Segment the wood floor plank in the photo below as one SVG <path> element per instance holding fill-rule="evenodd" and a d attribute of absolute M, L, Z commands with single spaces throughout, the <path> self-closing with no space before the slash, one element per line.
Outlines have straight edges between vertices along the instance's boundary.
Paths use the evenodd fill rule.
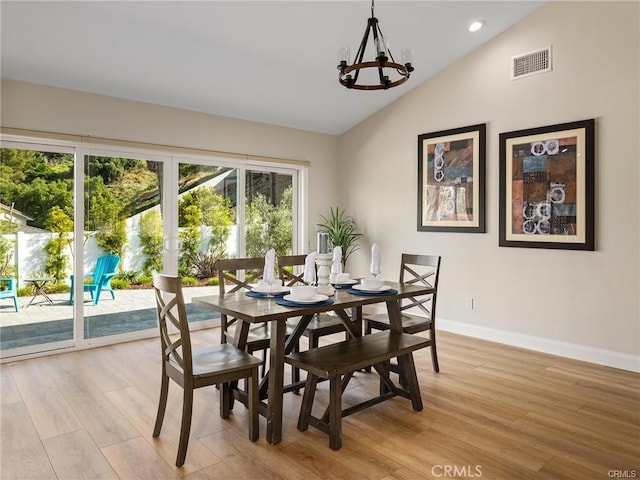
<path fill-rule="evenodd" d="M 597 452 L 605 456 L 618 459 L 623 462 L 628 462 L 632 463 L 639 458 L 640 448 L 639 444 L 621 442 L 616 439 L 611 438 L 606 432 L 601 432 L 597 434 L 590 432 L 583 427 L 569 423 L 560 419 L 552 418 L 548 416 L 530 412 L 521 419 L 517 420 L 518 425 L 529 427 L 553 435 L 556 440 L 563 440 L 565 444 L 572 444 L 579 447 Z"/>
<path fill-rule="evenodd" d="M 56 479 L 56 475 L 43 447 L 41 440 L 33 424 L 29 413 L 22 401 L 3 405 L 0 411 L 0 476 L 3 480 Z"/>
<path fill-rule="evenodd" d="M 44 440 L 44 446 L 58 478 L 77 479 L 114 479 L 118 478 L 105 457 L 86 431 L 81 430 L 61 435 Z"/>
<path fill-rule="evenodd" d="M 58 390 L 65 399 L 98 447 L 103 447 L 134 438 L 141 435 L 131 424 L 113 405 L 100 390 L 91 376 L 77 374 L 60 377 L 56 385 Z"/>
<path fill-rule="evenodd" d="M 0 375 L 0 405 L 3 405 L 22 401 L 19 391 L 11 375 L 7 374 L 8 375 Z"/>
<path fill-rule="evenodd" d="M 178 446 L 181 418 L 181 404 L 174 402 L 168 403 L 160 437 L 152 438 L 153 429 L 158 405 L 136 387 L 128 387 L 121 390 L 107 392 L 106 396 L 121 413 L 138 431 L 143 439 L 153 447 L 157 455 L 169 465 L 175 465 Z M 190 435 L 188 450 L 188 461 L 181 469 L 181 475 L 185 475 L 221 461 L 221 458 L 208 449 L 198 438 Z M 198 395 L 202 391 L 196 391 Z"/>
<path fill-rule="evenodd" d="M 142 479 L 161 479 L 165 480 L 176 479 L 180 479 L 181 475 L 177 471 L 177 469 L 171 467 L 157 454 L 156 450 L 141 437 L 136 438 L 107 447 L 101 449 L 103 454 L 117 474 L 120 479 L 127 479 L 131 478 Z"/>
<path fill-rule="evenodd" d="M 226 430 L 219 433 L 202 438 L 201 441 L 217 454 L 236 471 L 245 472 L 246 478 L 277 479 L 295 480 L 299 479 L 312 480 L 323 480 L 324 476 L 318 475 L 303 462 L 298 463 L 290 462 L 282 452 L 287 447 L 281 444 L 272 446 L 263 441 L 254 443 L 248 442 L 246 436 L 234 430 Z"/>
<path fill-rule="evenodd" d="M 62 395 L 57 390 L 55 382 L 48 374 L 47 369 L 40 369 L 38 365 L 43 362 L 44 358 L 39 358 L 32 361 L 12 365 L 12 376 L 39 435 L 43 439 L 78 430 L 83 428 L 81 423 Z"/>

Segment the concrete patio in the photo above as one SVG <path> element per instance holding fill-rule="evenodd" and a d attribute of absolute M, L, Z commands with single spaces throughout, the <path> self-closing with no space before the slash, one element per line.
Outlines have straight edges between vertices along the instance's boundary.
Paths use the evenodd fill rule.
<path fill-rule="evenodd" d="M 69 293 L 50 294 L 53 306 L 44 297 L 38 296 L 31 305 L 27 306 L 33 297 L 19 297 L 20 311 L 16 313 L 11 300 L 0 303 L 0 350 L 71 339 L 73 335 L 73 309 L 69 302 Z M 154 295 L 151 289 L 115 290 L 115 301 L 108 293 L 102 296 L 98 305 L 93 305 L 87 292 L 84 297 L 84 312 L 85 316 L 84 335 L 86 339 L 153 328 L 157 326 Z M 215 318 L 217 314 L 191 304 L 191 297 L 218 293 L 217 287 L 191 287 L 183 289 L 190 323 Z"/>

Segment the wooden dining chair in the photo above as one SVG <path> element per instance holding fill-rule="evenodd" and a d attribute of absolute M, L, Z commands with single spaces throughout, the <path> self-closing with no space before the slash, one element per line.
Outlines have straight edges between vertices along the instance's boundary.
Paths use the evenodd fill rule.
<path fill-rule="evenodd" d="M 230 258 L 218 259 L 217 263 L 219 286 L 219 295 L 223 296 L 229 293 L 250 291 L 257 282 L 263 275 L 265 259 L 261 257 L 246 257 L 244 258 Z M 246 351 L 251 354 L 257 351 L 263 351 L 263 357 L 262 376 L 266 370 L 267 357 L 266 352 L 270 345 L 270 335 L 268 322 L 250 325 L 246 346 Z M 220 343 L 224 344 L 233 341 L 237 322 L 236 318 L 221 314 L 221 334 Z M 287 321 L 287 336 L 293 332 L 296 322 Z"/>
<path fill-rule="evenodd" d="M 339 317 L 322 314 L 317 314 L 304 331 L 303 335 L 309 339 L 309 348 L 313 348 L 318 347 L 320 337 L 342 332 L 346 332 L 346 339 L 350 338 L 347 331 Z M 303 277 L 304 273 L 296 273 L 295 267 L 304 267 L 306 255 L 279 256 L 277 260 L 280 278 L 282 279 L 285 286 L 292 286 L 298 284 L 305 284 Z"/>
<path fill-rule="evenodd" d="M 192 417 L 193 393 L 195 389 L 208 386 L 221 384 L 220 393 L 220 416 L 226 419 L 230 413 L 232 392 L 229 387 L 229 382 L 248 378 L 249 439 L 255 442 L 259 436 L 258 399 L 258 368 L 261 363 L 259 359 L 229 344 L 216 345 L 192 351 L 189 328 L 180 278 L 160 274 L 154 271 L 152 275 L 160 333 L 162 352 L 162 376 L 159 402 L 153 437 L 158 437 L 161 431 L 168 398 L 169 378 L 174 381 L 183 388 L 183 403 L 180 435 L 176 463 L 178 467 L 183 465 L 186 457 Z M 171 334 L 171 326 L 175 327 L 177 334 Z"/>
<path fill-rule="evenodd" d="M 400 283 L 405 285 L 420 284 L 435 288 L 435 292 L 429 295 L 405 298 L 400 301 L 401 320 L 404 332 L 412 334 L 428 331 L 431 350 L 433 368 L 435 372 L 439 372 L 436 344 L 436 307 L 437 291 L 441 260 L 441 256 L 406 254 L 401 254 Z M 369 334 L 374 330 L 390 330 L 389 316 L 385 314 L 365 315 L 364 320 L 365 333 Z"/>

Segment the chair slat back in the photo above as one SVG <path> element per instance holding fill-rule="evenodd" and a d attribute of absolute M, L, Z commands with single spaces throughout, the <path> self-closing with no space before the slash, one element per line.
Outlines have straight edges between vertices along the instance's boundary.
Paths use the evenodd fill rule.
<path fill-rule="evenodd" d="M 432 287 L 437 291 L 433 294 L 406 298 L 401 301 L 400 307 L 401 311 L 405 311 L 413 309 L 421 311 L 426 318 L 435 318 L 435 313 L 440 264 L 441 260 L 441 256 L 407 254 L 402 254 L 401 260 L 400 283 L 407 285 L 412 285 L 417 284 Z"/>
<path fill-rule="evenodd" d="M 292 286 L 298 284 L 305 284 L 303 277 L 304 277 L 304 268 L 306 255 L 300 255 L 278 256 L 277 260 L 279 275 L 283 282 L 284 286 Z M 300 271 L 300 273 L 296 273 L 296 267 L 300 266 L 303 267 Z"/>
<path fill-rule="evenodd" d="M 189 328 L 182 289 L 182 282 L 180 277 L 164 275 L 154 271 L 152 275 L 155 295 L 163 356 L 164 361 L 172 360 L 181 367 L 186 377 L 192 373 L 192 354 Z M 179 332 L 176 339 L 171 339 L 169 324 L 174 326 Z"/>
<path fill-rule="evenodd" d="M 118 265 L 120 261 L 120 257 L 116 255 L 104 255 L 97 259 L 95 268 L 93 274 L 93 284 L 102 284 L 104 276 L 106 275 L 115 273 Z"/>
<path fill-rule="evenodd" d="M 264 268 L 265 259 L 260 257 L 244 257 L 246 258 L 223 259 L 218 259 L 217 264 L 219 283 L 219 293 L 221 297 L 226 293 L 231 293 L 243 290 L 250 290 L 255 282 L 262 277 Z M 244 271 L 244 276 L 238 273 Z"/>
<path fill-rule="evenodd" d="M 16 285 L 17 283 L 15 278 L 5 277 L 0 278 L 0 287 L 4 286 L 6 287 L 4 290 L 0 290 L 0 297 L 4 298 L 12 296 L 17 290 Z"/>

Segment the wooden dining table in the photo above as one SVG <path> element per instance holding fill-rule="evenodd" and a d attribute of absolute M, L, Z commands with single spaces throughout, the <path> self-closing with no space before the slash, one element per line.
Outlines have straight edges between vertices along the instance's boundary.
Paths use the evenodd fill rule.
<path fill-rule="evenodd" d="M 266 440 L 271 444 L 278 444 L 282 438 L 283 412 L 283 394 L 287 391 L 301 388 L 303 384 L 284 386 L 284 374 L 285 356 L 293 351 L 304 331 L 315 314 L 333 311 L 341 319 L 351 337 L 362 336 L 362 307 L 385 302 L 392 330 L 401 333 L 402 327 L 398 300 L 434 293 L 434 288 L 421 285 L 408 285 L 386 282 L 393 290 L 392 294 L 358 295 L 349 293 L 348 289 L 336 289 L 332 304 L 328 305 L 283 306 L 276 303 L 275 298 L 257 298 L 249 296 L 242 292 L 237 292 L 221 296 L 213 295 L 192 298 L 192 303 L 241 320 L 240 328 L 236 328 L 233 344 L 243 350 L 246 344 L 250 324 L 269 322 L 270 332 L 269 370 L 263 378 L 260 385 L 260 413 L 267 418 Z M 287 335 L 287 319 L 300 317 L 294 331 Z M 413 362 L 399 362 L 405 366 L 409 364 L 413 369 Z"/>

